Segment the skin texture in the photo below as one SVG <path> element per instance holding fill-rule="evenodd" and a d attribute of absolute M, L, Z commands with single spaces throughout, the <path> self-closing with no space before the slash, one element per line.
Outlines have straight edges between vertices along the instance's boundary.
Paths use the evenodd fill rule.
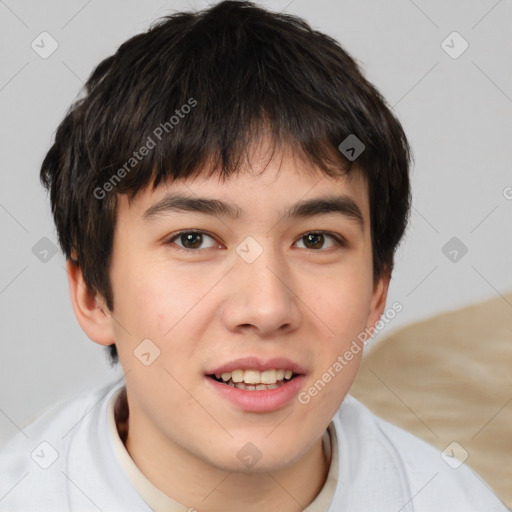
<path fill-rule="evenodd" d="M 79 267 L 67 262 L 72 302 L 79 324 L 92 340 L 104 346 L 115 342 L 126 378 L 129 412 L 129 429 L 126 447 L 138 467 L 156 487 L 185 506 L 212 512 L 230 509 L 298 511 L 312 502 L 324 484 L 329 466 L 322 449 L 322 435 L 345 397 L 358 371 L 362 350 L 306 405 L 296 398 L 278 410 L 257 413 L 243 411 L 219 395 L 208 382 L 204 372 L 238 358 L 254 355 L 264 360 L 283 355 L 306 369 L 305 391 L 319 379 L 350 346 L 360 332 L 376 323 L 384 310 L 389 278 L 385 275 L 374 284 L 367 185 L 359 171 L 338 179 L 329 178 L 284 150 L 266 160 L 261 150 L 252 152 L 251 165 L 227 179 L 200 177 L 143 190 L 130 205 L 126 197 L 120 195 L 111 267 L 114 313 L 109 312 L 101 297 L 87 291 Z M 148 222 L 142 219 L 143 212 L 171 191 L 236 203 L 243 212 L 238 219 L 187 212 L 168 212 Z M 339 193 L 353 198 L 363 213 L 364 227 L 348 216 L 333 212 L 308 218 L 285 219 L 279 212 L 298 201 Z M 234 250 L 248 235 L 254 238 L 264 251 L 254 262 L 248 264 Z M 146 367 L 133 353 L 143 339 L 150 339 L 160 349 L 160 356 Z M 208 232 L 194 249 L 183 250 L 184 237 L 168 242 L 172 235 L 186 229 Z M 262 458 L 249 469 L 236 455 L 249 441 L 257 448 Z M 314 230 L 328 231 L 346 238 L 345 248 L 328 235 L 309 243 L 302 237 Z"/>

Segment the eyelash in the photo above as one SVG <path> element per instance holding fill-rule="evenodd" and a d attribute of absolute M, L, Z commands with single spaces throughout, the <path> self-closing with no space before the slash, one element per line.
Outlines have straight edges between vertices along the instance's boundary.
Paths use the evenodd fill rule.
<path fill-rule="evenodd" d="M 191 234 L 197 234 L 206 235 L 214 240 L 216 240 L 214 236 L 205 231 L 193 230 L 184 230 L 173 235 L 165 241 L 165 244 L 172 245 L 173 243 L 176 250 L 185 252 L 190 253 L 195 253 L 212 248 L 214 247 L 203 249 L 193 249 L 185 248 L 175 244 L 174 241 L 184 235 Z M 317 235 L 326 235 L 334 239 L 339 248 L 343 248 L 347 246 L 346 240 L 341 236 L 331 232 L 325 231 L 309 231 L 300 236 L 297 240 L 299 240 L 310 234 Z M 325 250 L 319 249 L 309 249 L 310 251 L 319 252 L 326 252 L 330 249 Z"/>

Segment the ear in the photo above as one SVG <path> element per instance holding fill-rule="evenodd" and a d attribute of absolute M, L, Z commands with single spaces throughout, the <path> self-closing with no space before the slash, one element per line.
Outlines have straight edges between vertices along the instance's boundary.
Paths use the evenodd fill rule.
<path fill-rule="evenodd" d="M 112 328 L 112 317 L 102 297 L 98 294 L 91 292 L 84 280 L 80 265 L 68 259 L 66 266 L 70 290 L 70 295 L 73 308 L 78 321 L 83 330 L 90 339 L 101 345 L 110 345 L 115 343 Z"/>
<path fill-rule="evenodd" d="M 379 320 L 384 312 L 385 309 L 390 279 L 390 272 L 384 271 L 374 285 L 373 289 L 371 305 L 370 306 L 370 310 L 366 327 L 372 329 Z"/>

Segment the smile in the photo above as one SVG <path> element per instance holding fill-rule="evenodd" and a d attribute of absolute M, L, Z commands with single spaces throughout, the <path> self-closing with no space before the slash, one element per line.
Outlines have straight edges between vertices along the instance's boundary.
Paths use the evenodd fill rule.
<path fill-rule="evenodd" d="M 219 382 L 238 389 L 249 391 L 262 391 L 276 389 L 297 376 L 292 370 L 278 369 L 272 369 L 261 371 L 249 369 L 238 369 L 233 371 L 220 373 L 220 374 L 209 375 L 209 377 Z"/>

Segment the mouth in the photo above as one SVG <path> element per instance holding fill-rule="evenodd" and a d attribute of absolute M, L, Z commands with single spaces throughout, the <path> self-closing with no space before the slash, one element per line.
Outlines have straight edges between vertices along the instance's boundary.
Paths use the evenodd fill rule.
<path fill-rule="evenodd" d="M 232 361 L 224 365 L 212 368 L 205 372 L 205 379 L 213 393 L 239 410 L 260 413 L 276 411 L 291 404 L 304 385 L 306 378 L 306 371 L 303 367 L 287 358 L 277 357 L 267 360 L 263 360 L 257 357 L 247 357 Z"/>
<path fill-rule="evenodd" d="M 300 375 L 289 369 L 271 369 L 262 371 L 251 369 L 237 369 L 237 370 L 207 375 L 210 378 L 222 384 L 246 391 L 263 391 L 276 389 L 284 385 Z"/>

